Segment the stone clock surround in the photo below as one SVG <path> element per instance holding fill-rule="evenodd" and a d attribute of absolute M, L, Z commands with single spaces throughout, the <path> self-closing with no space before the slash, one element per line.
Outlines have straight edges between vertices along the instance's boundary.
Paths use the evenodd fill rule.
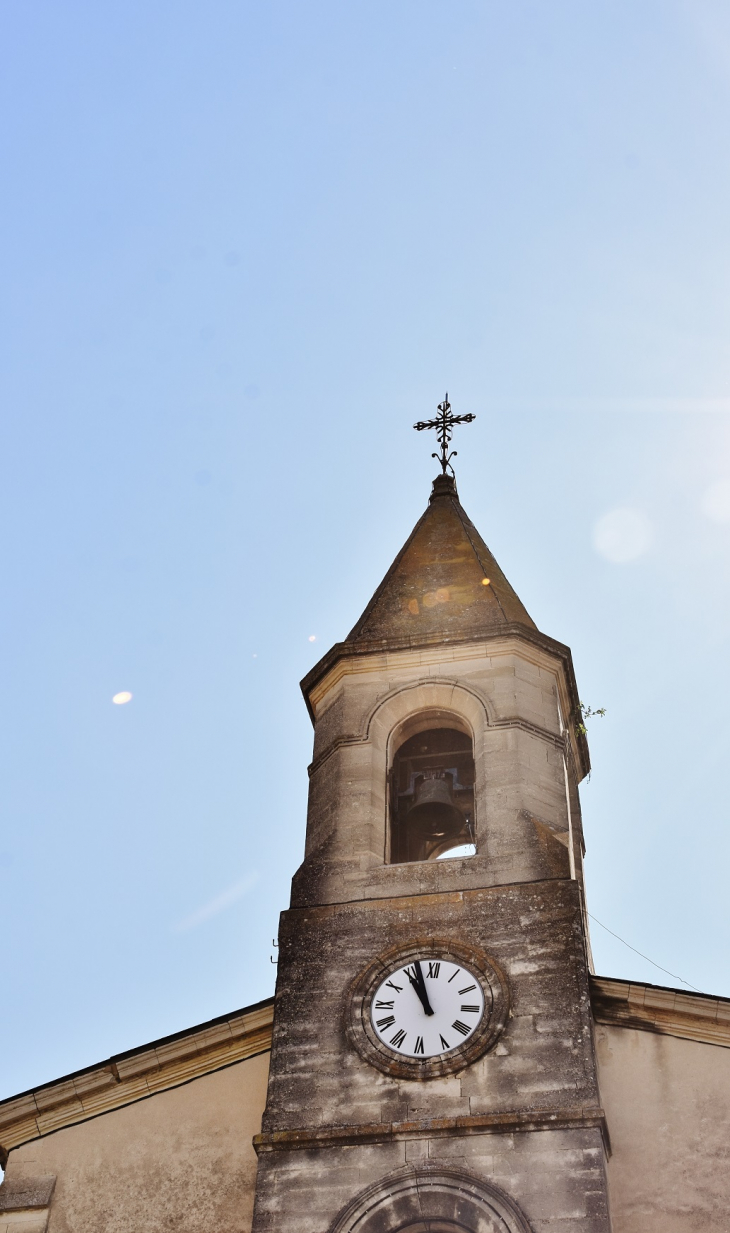
<path fill-rule="evenodd" d="M 598 1105 L 586 963 L 580 932 L 580 899 L 575 882 L 550 881 L 469 891 L 290 910 L 281 918 L 277 996 L 267 1108 L 262 1124 L 263 1138 L 296 1132 L 301 1136 L 331 1127 L 367 1127 L 423 1117 L 453 1119 L 510 1112 L 595 1110 Z M 487 951 L 509 985 L 511 1007 L 504 1029 L 491 1050 L 457 1074 L 410 1080 L 381 1072 L 361 1056 L 348 1039 L 347 1022 L 352 1012 L 353 982 L 375 958 L 410 945 L 418 938 L 458 938 L 461 946 Z"/>
<path fill-rule="evenodd" d="M 394 947 L 374 958 L 358 975 L 345 995 L 343 1010 L 345 1029 L 349 1042 L 365 1061 L 391 1076 L 422 1081 L 460 1072 L 494 1046 L 504 1029 L 509 1013 L 509 988 L 505 976 L 482 949 L 449 939 L 430 936 L 412 939 L 407 945 Z M 437 1055 L 422 1059 L 399 1055 L 385 1046 L 371 1026 L 371 999 L 386 973 L 422 957 L 449 960 L 464 967 L 481 985 L 486 1009 L 474 1034 L 459 1047 L 444 1055 Z"/>

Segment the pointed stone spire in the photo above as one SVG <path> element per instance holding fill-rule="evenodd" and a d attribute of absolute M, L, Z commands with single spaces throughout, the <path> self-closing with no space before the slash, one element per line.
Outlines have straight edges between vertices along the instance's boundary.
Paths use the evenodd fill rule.
<path fill-rule="evenodd" d="M 344 644 L 367 643 L 409 645 L 470 637 L 499 632 L 500 627 L 519 624 L 535 630 L 536 626 L 459 502 L 455 480 L 444 473 L 435 479 L 428 507 Z"/>

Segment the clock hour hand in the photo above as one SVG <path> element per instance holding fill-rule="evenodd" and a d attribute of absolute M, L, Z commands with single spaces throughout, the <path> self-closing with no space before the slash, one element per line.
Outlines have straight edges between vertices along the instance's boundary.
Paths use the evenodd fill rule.
<path fill-rule="evenodd" d="M 417 959 L 414 963 L 415 978 L 407 968 L 406 971 L 408 977 L 423 1007 L 425 1014 L 429 1016 L 433 1015 L 434 1011 L 430 1004 L 420 963 Z"/>

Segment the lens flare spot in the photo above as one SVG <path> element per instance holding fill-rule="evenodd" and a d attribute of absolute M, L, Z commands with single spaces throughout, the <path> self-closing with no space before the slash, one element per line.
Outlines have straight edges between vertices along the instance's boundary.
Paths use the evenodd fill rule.
<path fill-rule="evenodd" d="M 705 492 L 702 500 L 701 507 L 705 516 L 715 522 L 726 523 L 730 522 L 730 478 L 716 480 Z"/>
<path fill-rule="evenodd" d="M 482 579 L 482 586 L 486 586 L 490 585 L 490 579 L 486 577 Z"/>
<path fill-rule="evenodd" d="M 621 507 L 606 513 L 595 523 L 593 530 L 593 544 L 597 553 L 613 564 L 621 564 L 637 559 L 650 549 L 654 537 L 652 525 L 645 513 L 637 509 Z"/>
<path fill-rule="evenodd" d="M 112 702 L 117 705 L 122 705 L 131 701 L 133 696 L 131 692 L 127 691 L 122 691 L 115 694 L 112 698 Z"/>
<path fill-rule="evenodd" d="M 316 635 L 310 635 L 308 639 L 309 642 L 314 642 L 316 639 Z"/>

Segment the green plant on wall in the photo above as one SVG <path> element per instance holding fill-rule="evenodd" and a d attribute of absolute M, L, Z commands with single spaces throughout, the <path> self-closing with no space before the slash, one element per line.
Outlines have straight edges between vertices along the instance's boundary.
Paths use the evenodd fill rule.
<path fill-rule="evenodd" d="M 575 731 L 578 736 L 587 736 L 586 720 L 595 717 L 604 717 L 606 713 L 606 708 L 598 708 L 594 709 L 579 700 L 575 724 Z"/>

